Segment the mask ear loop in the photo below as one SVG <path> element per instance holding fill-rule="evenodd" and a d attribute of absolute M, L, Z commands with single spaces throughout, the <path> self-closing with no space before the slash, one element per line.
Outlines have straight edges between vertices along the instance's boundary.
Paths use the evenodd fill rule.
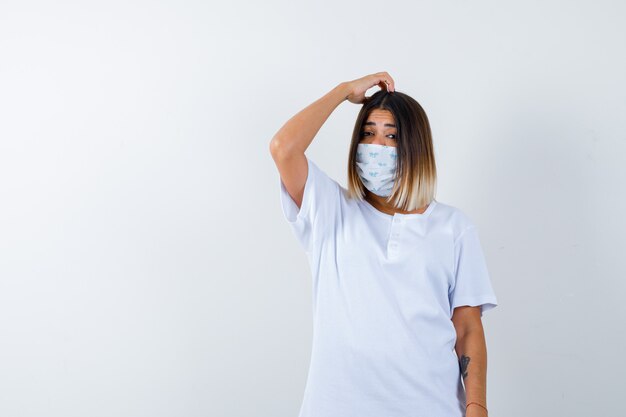
<path fill-rule="evenodd" d="M 396 149 L 395 163 L 395 167 L 393 181 L 393 186 L 390 194 L 387 199 L 387 203 L 391 204 L 395 206 L 395 204 L 392 204 L 392 199 L 399 189 L 398 172 L 399 172 L 397 163 L 398 159 L 397 151 Z"/>

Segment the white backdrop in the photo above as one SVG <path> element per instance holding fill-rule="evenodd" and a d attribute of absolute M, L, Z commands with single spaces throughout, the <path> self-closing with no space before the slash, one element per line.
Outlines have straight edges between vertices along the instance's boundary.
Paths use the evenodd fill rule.
<path fill-rule="evenodd" d="M 621 1 L 350 1 L 264 2 L 141 1 L 1 1 L 0 6 L 0 415 L 4 417 L 135 416 L 297 416 L 304 387 L 311 344 L 311 291 L 308 264 L 280 211 L 278 173 L 269 154 L 269 140 L 287 119 L 340 82 L 387 70 L 400 90 L 412 96 L 424 106 L 432 125 L 439 175 L 437 200 L 463 209 L 478 226 L 499 306 L 484 317 L 488 351 L 488 405 L 491 416 L 622 416 L 626 365 L 624 236 L 626 205 L 626 80 L 626 6 Z M 348 144 L 359 106 L 344 101 L 331 116 L 306 153 L 345 187 Z"/>

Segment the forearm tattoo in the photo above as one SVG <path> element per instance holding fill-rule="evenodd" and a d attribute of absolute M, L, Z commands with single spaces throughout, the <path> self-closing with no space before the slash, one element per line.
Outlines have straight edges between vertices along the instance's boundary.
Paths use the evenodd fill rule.
<path fill-rule="evenodd" d="M 468 356 L 462 355 L 460 361 L 460 368 L 463 380 L 464 379 L 468 376 L 467 370 L 470 359 Z"/>

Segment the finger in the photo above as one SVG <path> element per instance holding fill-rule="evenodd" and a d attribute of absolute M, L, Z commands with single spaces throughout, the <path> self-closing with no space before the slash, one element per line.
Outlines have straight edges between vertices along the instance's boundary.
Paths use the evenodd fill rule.
<path fill-rule="evenodd" d="M 387 85 L 387 91 L 396 91 L 396 84 L 391 77 L 387 77 L 389 78 L 385 78 L 385 82 Z"/>
<path fill-rule="evenodd" d="M 388 72 L 383 72 L 384 76 L 384 78 L 386 81 L 387 86 L 389 91 L 395 91 L 395 82 Z"/>
<path fill-rule="evenodd" d="M 393 80 L 386 72 L 382 72 L 384 73 L 381 73 L 381 81 L 378 83 L 382 90 L 384 88 L 387 92 L 391 92 L 394 91 Z"/>

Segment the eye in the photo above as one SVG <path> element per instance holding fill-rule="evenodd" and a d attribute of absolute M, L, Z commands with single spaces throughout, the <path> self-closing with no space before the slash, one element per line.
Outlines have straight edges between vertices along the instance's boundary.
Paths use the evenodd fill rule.
<path fill-rule="evenodd" d="M 361 135 L 361 137 L 369 136 L 373 135 L 373 133 L 368 131 L 362 131 L 360 135 Z M 390 137 L 395 140 L 397 139 L 397 135 L 395 134 L 390 134 L 386 136 L 389 137 Z"/>

